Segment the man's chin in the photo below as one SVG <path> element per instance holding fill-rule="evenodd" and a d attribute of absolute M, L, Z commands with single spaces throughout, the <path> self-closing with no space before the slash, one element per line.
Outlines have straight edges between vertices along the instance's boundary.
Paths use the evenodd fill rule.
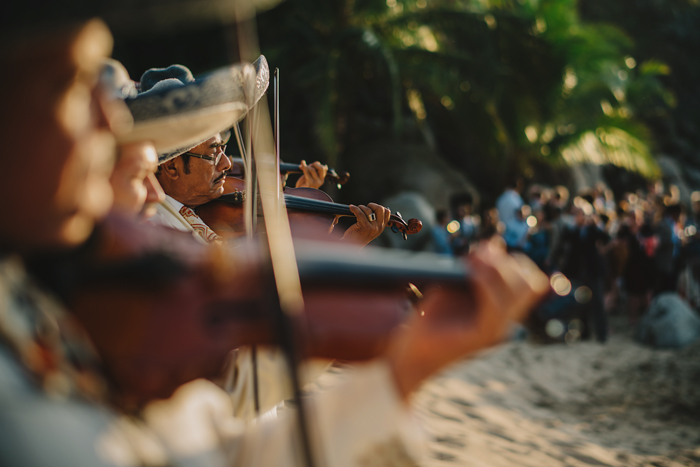
<path fill-rule="evenodd" d="M 213 196 L 211 198 L 212 200 L 221 197 L 224 193 L 225 189 L 223 185 L 222 185 L 219 187 L 214 189 L 212 193 Z"/>
<path fill-rule="evenodd" d="M 74 215 L 63 224 L 56 237 L 56 247 L 71 247 L 76 246 L 86 241 L 94 229 L 95 221 L 91 216 L 79 215 Z"/>

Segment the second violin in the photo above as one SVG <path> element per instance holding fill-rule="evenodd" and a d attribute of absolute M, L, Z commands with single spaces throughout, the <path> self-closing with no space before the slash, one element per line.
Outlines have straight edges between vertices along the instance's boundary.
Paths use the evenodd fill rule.
<path fill-rule="evenodd" d="M 340 186 L 344 185 L 350 180 L 350 174 L 345 171 L 337 171 L 331 167 L 326 174 L 325 180 L 334 183 L 340 188 Z M 227 174 L 236 178 L 245 179 L 245 165 L 242 158 L 236 157 L 231 157 L 232 167 L 227 173 Z M 302 170 L 299 164 L 282 162 L 280 164 L 280 175 L 283 176 L 292 173 L 302 173 Z"/>
<path fill-rule="evenodd" d="M 319 226 L 329 233 L 340 217 L 347 216 L 354 216 L 349 206 L 333 202 L 332 198 L 321 190 L 310 188 L 286 188 L 284 197 L 293 233 L 307 230 L 310 225 Z M 227 177 L 225 181 L 225 194 L 218 199 L 202 205 L 196 208 L 197 215 L 201 217 L 203 221 L 222 237 L 233 238 L 244 235 L 245 229 L 243 214 L 243 201 L 245 197 L 244 181 L 236 178 Z M 402 234 L 405 239 L 409 235 L 417 233 L 422 229 L 422 222 L 417 219 L 404 220 L 399 213 L 392 213 L 389 226 L 394 232 Z"/>

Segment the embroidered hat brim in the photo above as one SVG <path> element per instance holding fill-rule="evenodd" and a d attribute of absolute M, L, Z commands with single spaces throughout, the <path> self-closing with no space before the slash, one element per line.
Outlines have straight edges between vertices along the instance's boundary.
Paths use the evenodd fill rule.
<path fill-rule="evenodd" d="M 254 64 L 239 64 L 217 70 L 191 82 L 178 85 L 158 86 L 131 99 L 125 101 L 133 117 L 134 123 L 130 132 L 118 136 L 118 142 L 122 144 L 141 141 L 152 141 L 159 155 L 159 164 L 169 160 L 191 149 L 217 134 L 228 129 L 245 116 L 248 110 L 254 106 L 264 93 L 269 83 L 269 69 L 265 59 L 262 55 Z"/>

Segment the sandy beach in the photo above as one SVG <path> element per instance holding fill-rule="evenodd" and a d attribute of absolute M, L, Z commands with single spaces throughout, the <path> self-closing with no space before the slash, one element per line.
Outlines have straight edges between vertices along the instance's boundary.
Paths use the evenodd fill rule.
<path fill-rule="evenodd" d="M 425 385 L 414 399 L 415 411 L 430 440 L 427 466 L 461 465 L 478 467 L 537 466 L 653 466 L 657 467 L 700 466 L 700 342 L 679 350 L 655 350 L 635 344 L 629 332 L 615 332 L 606 345 L 588 342 L 573 344 L 539 345 L 526 342 L 514 342 L 503 345 L 473 360 L 457 364 Z"/>

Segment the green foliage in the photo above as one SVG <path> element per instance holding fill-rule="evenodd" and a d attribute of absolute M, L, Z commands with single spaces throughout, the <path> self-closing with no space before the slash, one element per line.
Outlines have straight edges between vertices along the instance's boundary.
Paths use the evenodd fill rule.
<path fill-rule="evenodd" d="M 700 3 L 695 0 L 617 0 L 613 2 L 602 0 L 587 0 L 580 4 L 581 15 L 588 21 L 607 22 L 625 31 L 634 41 L 634 47 L 629 53 L 630 57 L 637 66 L 629 72 L 636 77 L 628 89 L 628 101 L 634 109 L 635 118 L 651 128 L 655 150 L 671 155 L 686 165 L 700 167 L 700 161 L 697 156 L 700 146 L 700 65 L 697 59 L 700 42 Z"/>
<path fill-rule="evenodd" d="M 659 111 L 673 106 L 675 99 L 661 80 L 671 69 L 657 58 L 636 65 L 629 55 L 635 46 L 630 36 L 611 24 L 580 21 L 576 0 L 325 0 L 289 0 L 259 18 L 264 53 L 289 76 L 291 93 L 302 97 L 303 105 L 294 107 L 297 134 L 314 134 L 318 152 L 333 165 L 350 146 L 371 138 L 414 138 L 420 128 L 430 130 L 442 155 L 469 174 L 485 190 L 493 190 L 508 167 L 527 170 L 531 162 L 545 159 L 553 163 L 608 162 L 654 177 L 658 170 L 652 157 L 652 134 L 636 114 Z"/>

